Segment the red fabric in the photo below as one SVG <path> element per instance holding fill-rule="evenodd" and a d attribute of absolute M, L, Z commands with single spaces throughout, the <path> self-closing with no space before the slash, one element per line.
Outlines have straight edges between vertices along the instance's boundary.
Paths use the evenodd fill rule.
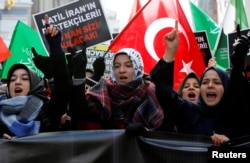
<path fill-rule="evenodd" d="M 140 0 L 135 0 L 133 5 L 132 10 L 130 14 L 129 20 L 131 20 L 141 8 L 142 6 Z"/>
<path fill-rule="evenodd" d="M 96 122 L 78 122 L 78 129 L 81 130 L 98 130 L 102 129 L 101 124 Z"/>
<path fill-rule="evenodd" d="M 112 42 L 109 48 L 112 52 L 115 52 L 121 48 L 127 47 L 137 49 L 141 54 L 143 59 L 145 72 L 149 73 L 156 63 L 163 55 L 165 51 L 164 35 L 169 32 L 174 28 L 175 20 L 177 19 L 179 23 L 179 31 L 180 43 L 177 50 L 177 54 L 175 56 L 174 81 L 174 89 L 177 90 L 181 82 L 189 72 L 186 73 L 181 71 L 183 68 L 184 63 L 189 64 L 191 69 L 199 76 L 200 76 L 205 67 L 202 55 L 197 44 L 195 37 L 180 5 L 178 0 L 149 0 L 137 14 L 132 18 L 128 24 L 116 38 Z M 150 36 L 145 38 L 147 32 L 148 35 Z"/>
<path fill-rule="evenodd" d="M 47 90 L 45 90 L 48 97 L 51 97 L 51 90 L 48 86 L 46 89 Z"/>
<path fill-rule="evenodd" d="M 0 62 L 2 62 L 7 59 L 10 55 L 11 54 L 8 48 L 4 42 L 1 36 L 0 39 L 0 50 L 1 48 L 0 55 Z"/>

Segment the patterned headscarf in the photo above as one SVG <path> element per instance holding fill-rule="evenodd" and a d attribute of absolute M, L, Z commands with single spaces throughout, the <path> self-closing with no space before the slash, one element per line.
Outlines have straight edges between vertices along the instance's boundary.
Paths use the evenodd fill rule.
<path fill-rule="evenodd" d="M 102 105 L 95 105 L 99 107 L 92 110 L 101 117 L 102 120 L 107 120 L 111 118 L 116 122 L 115 128 L 123 128 L 125 123 L 141 123 L 150 129 L 154 129 L 158 127 L 162 124 L 164 117 L 163 110 L 161 107 L 155 94 L 155 86 L 152 82 L 144 80 L 143 77 L 144 73 L 143 68 L 143 62 L 140 53 L 133 49 L 129 48 L 124 48 L 119 51 L 114 55 L 113 62 L 118 55 L 124 54 L 128 55 L 133 65 L 134 73 L 133 81 L 131 81 L 125 84 L 117 84 L 114 72 L 114 66 L 111 73 L 111 77 L 106 79 L 102 78 L 96 85 L 86 92 L 86 97 L 90 99 L 96 99 L 91 103 L 88 101 L 92 107 L 94 102 L 98 102 Z"/>
<path fill-rule="evenodd" d="M 117 56 L 121 54 L 125 54 L 128 55 L 128 56 L 132 62 L 134 71 L 134 76 L 133 80 L 135 80 L 139 78 L 143 78 L 142 77 L 144 73 L 144 66 L 143 61 L 141 57 L 141 54 L 137 51 L 135 49 L 129 48 L 124 48 L 122 49 L 121 49 L 114 55 L 112 63 L 113 63 L 111 71 L 111 78 L 114 83 L 117 84 L 117 82 L 114 71 L 114 62 Z"/>

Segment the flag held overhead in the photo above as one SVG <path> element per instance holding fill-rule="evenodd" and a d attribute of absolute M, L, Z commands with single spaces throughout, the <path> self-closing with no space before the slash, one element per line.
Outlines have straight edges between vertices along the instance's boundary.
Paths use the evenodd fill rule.
<path fill-rule="evenodd" d="M 1 36 L 0 37 L 0 50 L 1 48 L 0 55 L 0 62 L 2 62 L 8 58 L 11 54 L 9 50 Z"/>
<path fill-rule="evenodd" d="M 35 71 L 39 76 L 43 76 L 43 73 L 38 69 L 36 67 L 32 59 L 33 55 L 31 51 L 31 47 L 35 47 L 36 50 L 41 54 L 45 56 L 49 56 L 44 46 L 43 45 L 38 33 L 33 29 L 29 26 L 23 22 L 19 20 L 16 25 L 13 33 L 12 36 L 10 44 L 9 49 L 11 52 L 11 56 L 9 57 L 4 61 L 1 73 L 1 78 L 6 80 L 8 71 L 11 66 L 16 63 L 20 63 L 24 64 Z"/>
<path fill-rule="evenodd" d="M 249 28 L 243 1 L 241 0 L 230 0 L 230 3 L 229 3 L 225 12 L 222 24 L 222 28 L 220 32 L 219 36 L 216 42 L 215 49 L 216 47 L 215 55 L 217 63 L 217 66 L 225 70 L 230 67 L 230 58 L 229 60 L 230 49 L 228 43 L 228 34 L 236 31 L 236 25 L 239 24 L 241 30 L 244 29 Z"/>
<path fill-rule="evenodd" d="M 175 26 L 175 20 L 177 20 L 179 24 L 178 24 L 180 43 L 177 50 L 175 57 L 174 88 L 177 89 L 182 79 L 186 76 L 189 71 L 195 71 L 199 75 L 205 68 L 202 56 L 194 36 L 193 32 L 181 7 L 178 0 L 149 0 L 136 14 L 130 21 L 116 38 L 112 42 L 109 48 L 112 52 L 115 52 L 121 48 L 133 48 L 139 51 L 142 55 L 143 61 L 145 65 L 145 72 L 149 73 L 156 63 L 163 55 L 165 51 L 164 35 L 172 30 Z"/>

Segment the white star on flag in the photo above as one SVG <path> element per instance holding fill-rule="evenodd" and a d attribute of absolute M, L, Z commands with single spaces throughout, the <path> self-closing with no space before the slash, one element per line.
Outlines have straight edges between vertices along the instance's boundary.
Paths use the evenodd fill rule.
<path fill-rule="evenodd" d="M 191 67 L 192 65 L 193 60 L 187 63 L 185 63 L 182 59 L 182 63 L 183 67 L 180 71 L 181 72 L 183 72 L 187 74 L 187 75 L 192 72 L 194 72 Z"/>

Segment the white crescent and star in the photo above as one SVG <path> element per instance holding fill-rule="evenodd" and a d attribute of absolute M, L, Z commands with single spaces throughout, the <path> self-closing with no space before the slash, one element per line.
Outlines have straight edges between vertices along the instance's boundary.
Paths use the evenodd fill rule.
<path fill-rule="evenodd" d="M 188 74 L 187 75 L 192 72 L 194 72 L 191 67 L 192 65 L 192 61 L 193 63 L 192 59 L 190 62 L 186 63 L 182 60 L 182 62 L 183 68 L 179 71 L 184 73 Z"/>
<path fill-rule="evenodd" d="M 175 22 L 176 20 L 172 18 L 161 18 L 152 22 L 148 27 L 145 33 L 144 39 L 144 43 L 149 55 L 155 60 L 158 61 L 159 59 L 155 51 L 154 44 L 154 39 L 157 34 L 159 31 L 168 27 L 170 27 L 174 28 L 175 26 Z M 184 36 L 186 40 L 188 47 L 188 52 L 190 49 L 190 45 L 189 40 L 185 31 L 181 24 L 178 23 L 178 31 L 182 33 Z M 183 73 L 185 68 L 187 70 L 185 72 L 187 73 L 192 70 L 191 67 L 192 61 L 186 64 L 184 63 L 186 62 L 182 61 L 183 65 L 183 69 L 181 71 Z"/>

